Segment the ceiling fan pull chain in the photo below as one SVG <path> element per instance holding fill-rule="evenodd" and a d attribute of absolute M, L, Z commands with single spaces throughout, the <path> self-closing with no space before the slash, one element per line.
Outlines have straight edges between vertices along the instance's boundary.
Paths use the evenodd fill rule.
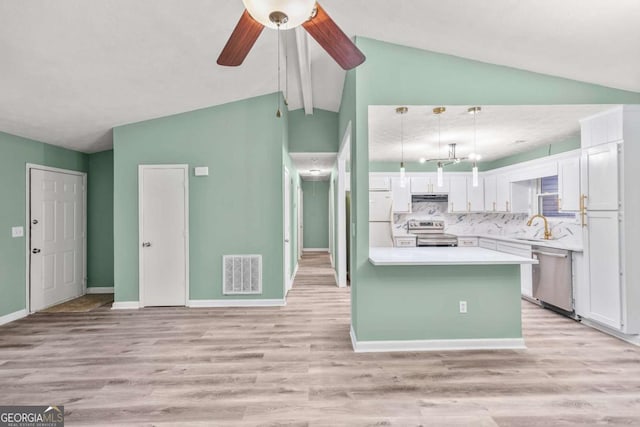
<path fill-rule="evenodd" d="M 281 87 L 281 77 L 280 54 L 280 23 L 277 26 L 277 38 L 278 42 L 277 53 L 277 77 L 278 81 L 277 102 L 277 108 L 276 117 L 279 118 L 281 117 L 280 103 Z"/>

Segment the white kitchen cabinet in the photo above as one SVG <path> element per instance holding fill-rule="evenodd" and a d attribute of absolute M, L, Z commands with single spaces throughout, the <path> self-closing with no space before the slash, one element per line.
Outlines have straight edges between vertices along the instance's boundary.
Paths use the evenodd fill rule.
<path fill-rule="evenodd" d="M 391 188 L 393 200 L 393 213 L 411 213 L 411 197 L 410 184 L 409 179 L 405 179 L 404 188 L 401 184 L 401 178 L 391 178 Z"/>
<path fill-rule="evenodd" d="M 485 175 L 484 180 L 484 210 L 487 212 L 498 212 L 497 193 L 497 175 Z"/>
<path fill-rule="evenodd" d="M 482 248 L 493 250 L 497 250 L 497 241 L 492 239 L 484 238 L 479 238 L 478 246 Z"/>
<path fill-rule="evenodd" d="M 506 174 L 496 175 L 496 196 L 497 212 L 511 212 L 512 205 L 511 198 L 511 184 L 509 178 Z"/>
<path fill-rule="evenodd" d="M 619 212 L 589 211 L 587 215 L 587 224 L 588 231 L 585 235 L 585 255 L 587 264 L 588 300 L 587 317 L 612 328 L 620 329 L 622 320 L 620 267 Z"/>
<path fill-rule="evenodd" d="M 416 236 L 395 236 L 394 241 L 395 247 L 416 247 L 416 240 L 417 242 Z"/>
<path fill-rule="evenodd" d="M 589 297 L 589 290 L 588 283 L 585 279 L 585 271 L 584 256 L 582 252 L 572 252 L 572 282 L 575 314 L 582 317 L 588 317 L 589 313 L 589 307 L 588 303 Z"/>
<path fill-rule="evenodd" d="M 383 176 L 371 176 L 370 174 L 369 181 L 369 191 L 389 191 L 391 188 L 390 178 Z"/>
<path fill-rule="evenodd" d="M 532 250 L 530 245 L 512 243 L 508 242 L 499 242 L 497 244 L 497 250 L 506 253 L 527 258 L 532 258 Z M 533 280 L 533 272 L 532 265 L 520 265 L 521 273 L 521 294 L 529 298 L 533 298 L 532 290 Z"/>
<path fill-rule="evenodd" d="M 581 144 L 583 149 L 598 146 L 598 145 L 621 141 L 623 138 L 623 107 L 617 107 L 613 109 L 581 120 Z"/>
<path fill-rule="evenodd" d="M 445 174 L 443 181 L 443 186 L 438 188 L 437 181 L 437 174 L 433 173 L 424 174 L 419 177 L 412 177 L 410 187 L 411 185 L 411 194 L 445 194 L 449 193 L 449 180 Z"/>
<path fill-rule="evenodd" d="M 618 153 L 619 147 L 617 143 L 609 143 L 590 148 L 583 150 L 582 161 L 582 189 L 586 196 L 586 206 L 589 211 L 614 211 L 620 208 L 618 165 Z"/>
<path fill-rule="evenodd" d="M 476 237 L 458 237 L 458 246 L 461 247 L 478 247 L 479 245 L 479 239 Z"/>
<path fill-rule="evenodd" d="M 574 158 L 567 159 L 559 161 L 558 170 L 558 198 L 559 210 L 563 212 L 578 212 L 580 209 L 580 199 L 581 195 L 580 188 L 580 160 L 579 156 Z"/>
<path fill-rule="evenodd" d="M 467 176 L 467 212 L 482 212 L 485 206 L 484 197 L 484 192 L 483 177 L 479 177 L 478 182 L 478 186 L 476 187 L 473 186 L 473 180 L 471 176 Z"/>
<path fill-rule="evenodd" d="M 467 199 L 467 178 L 463 175 L 459 175 L 455 176 L 451 176 L 449 180 L 450 189 L 448 198 L 449 206 L 449 212 L 465 212 L 468 210 Z"/>

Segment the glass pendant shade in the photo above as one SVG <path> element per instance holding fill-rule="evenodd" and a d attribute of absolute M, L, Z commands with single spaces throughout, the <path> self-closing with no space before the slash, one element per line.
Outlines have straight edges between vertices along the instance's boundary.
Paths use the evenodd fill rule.
<path fill-rule="evenodd" d="M 402 162 L 400 170 L 400 186 L 401 188 L 405 188 L 406 186 L 406 177 L 404 164 Z"/>
<path fill-rule="evenodd" d="M 443 167 L 441 163 L 438 164 L 437 173 L 437 187 L 439 188 L 443 187 L 444 183 L 443 171 Z"/>
<path fill-rule="evenodd" d="M 270 20 L 270 14 L 274 12 L 281 12 L 287 15 L 288 21 L 283 26 L 288 29 L 294 28 L 302 24 L 310 18 L 315 7 L 316 0 L 243 0 L 245 7 L 249 13 L 255 20 L 269 28 L 277 29 L 278 25 Z"/>
<path fill-rule="evenodd" d="M 474 165 L 472 169 L 472 181 L 473 187 L 477 187 L 479 186 L 478 167 L 476 163 L 474 163 Z"/>

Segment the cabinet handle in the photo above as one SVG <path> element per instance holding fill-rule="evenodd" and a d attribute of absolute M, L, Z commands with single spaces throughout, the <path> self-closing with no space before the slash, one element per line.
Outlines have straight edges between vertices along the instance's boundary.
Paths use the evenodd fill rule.
<path fill-rule="evenodd" d="M 497 210 L 496 207 L 496 202 L 493 202 L 493 211 L 495 212 Z"/>
<path fill-rule="evenodd" d="M 580 198 L 580 209 L 581 223 L 582 227 L 586 227 L 586 219 L 585 219 L 587 211 L 585 202 L 588 197 L 586 195 L 582 195 Z"/>
<path fill-rule="evenodd" d="M 454 202 L 450 203 L 450 208 L 451 212 L 454 212 L 454 203 L 452 203 Z"/>
<path fill-rule="evenodd" d="M 560 198 L 558 198 L 558 209 L 559 211 L 562 210 L 562 199 Z"/>
<path fill-rule="evenodd" d="M 510 208 L 509 204 L 510 205 L 509 201 L 506 201 L 506 212 L 510 212 Z"/>
<path fill-rule="evenodd" d="M 468 202 L 468 212 L 471 212 L 471 202 Z"/>

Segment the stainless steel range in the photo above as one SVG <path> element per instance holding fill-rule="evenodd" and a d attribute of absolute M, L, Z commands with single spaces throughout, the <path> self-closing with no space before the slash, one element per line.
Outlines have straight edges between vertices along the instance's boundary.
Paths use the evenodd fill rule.
<path fill-rule="evenodd" d="M 454 247 L 458 246 L 457 236 L 444 233 L 445 224 L 444 221 L 438 220 L 409 220 L 407 228 L 409 233 L 417 235 L 417 247 L 435 247 L 439 246 Z"/>

